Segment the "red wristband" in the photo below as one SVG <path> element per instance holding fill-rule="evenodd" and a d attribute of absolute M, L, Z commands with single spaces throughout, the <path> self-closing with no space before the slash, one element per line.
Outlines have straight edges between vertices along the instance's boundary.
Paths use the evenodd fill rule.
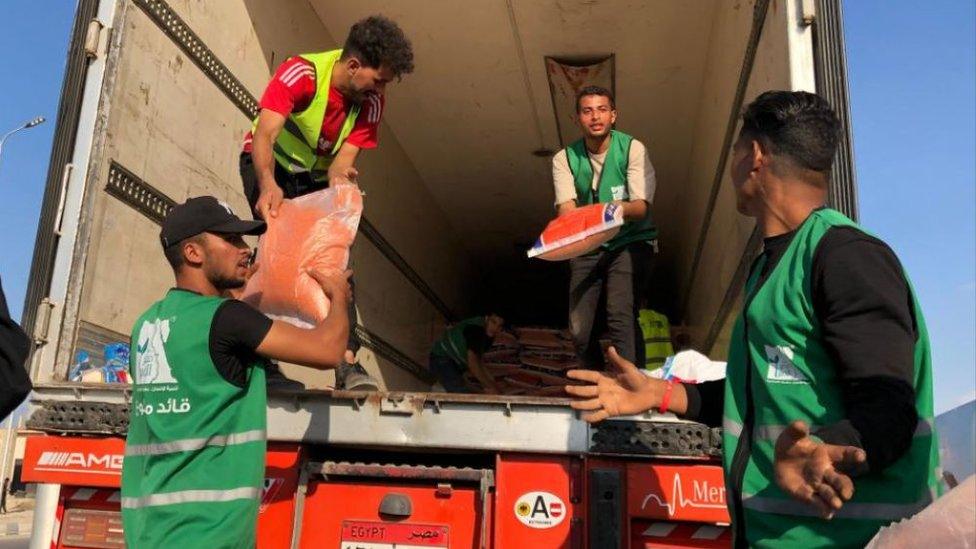
<path fill-rule="evenodd" d="M 673 389 L 675 384 L 674 380 L 668 380 L 664 395 L 663 395 L 661 403 L 658 409 L 659 413 L 667 413 Z"/>

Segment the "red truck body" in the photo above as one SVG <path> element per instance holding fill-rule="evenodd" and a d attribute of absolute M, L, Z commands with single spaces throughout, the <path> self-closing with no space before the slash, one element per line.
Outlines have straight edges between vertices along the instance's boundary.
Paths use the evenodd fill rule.
<path fill-rule="evenodd" d="M 623 548 L 669 547 L 712 548 L 731 546 L 721 467 L 713 461 L 622 458 L 497 452 L 492 467 L 419 466 L 391 463 L 319 462 L 309 457 L 323 452 L 292 443 L 270 443 L 267 451 L 265 489 L 262 496 L 257 527 L 258 547 L 271 549 L 296 547 L 387 548 L 516 548 L 523 547 L 560 548 L 607 547 L 602 540 L 617 540 Z M 60 485 L 52 548 L 123 547 L 119 493 L 124 438 L 56 436 L 38 434 L 28 437 L 22 477 L 24 481 Z M 399 514 L 383 513 L 384 502 L 392 498 L 400 503 Z"/>

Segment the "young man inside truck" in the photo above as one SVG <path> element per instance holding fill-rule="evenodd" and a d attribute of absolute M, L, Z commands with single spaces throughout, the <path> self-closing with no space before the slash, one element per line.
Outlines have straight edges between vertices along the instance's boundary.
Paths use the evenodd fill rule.
<path fill-rule="evenodd" d="M 606 321 L 611 342 L 627 360 L 643 364 L 643 337 L 638 321 L 638 304 L 646 289 L 657 231 L 651 219 L 650 208 L 656 188 L 655 172 L 644 144 L 629 135 L 614 129 L 617 113 L 612 92 L 604 88 L 589 85 L 577 94 L 577 114 L 583 137 L 554 155 L 552 165 L 555 200 L 558 216 L 584 205 L 615 202 L 623 207 L 625 223 L 617 236 L 592 253 L 570 260 L 569 327 L 579 359 L 585 368 L 602 369 L 604 362 L 595 327 L 600 303 L 606 302 Z"/>
<path fill-rule="evenodd" d="M 765 239 L 763 252 L 751 267 L 744 306 L 732 335 L 726 380 L 690 385 L 649 379 L 611 349 L 610 358 L 618 369 L 614 376 L 576 369 L 568 377 L 589 382 L 589 386 L 569 386 L 565 390 L 579 399 L 574 404 L 588 422 L 655 409 L 723 428 L 724 467 L 736 546 L 795 547 L 863 547 L 881 527 L 910 516 L 922 509 L 939 492 L 937 444 L 933 430 L 932 369 L 926 325 L 908 279 L 892 249 L 842 214 L 825 206 L 830 170 L 840 136 L 840 122 L 825 100 L 811 93 L 778 91 L 761 94 L 744 112 L 742 128 L 729 163 L 739 212 L 755 219 Z"/>
<path fill-rule="evenodd" d="M 491 374 L 482 363 L 482 356 L 491 346 L 494 339 L 501 331 L 504 325 L 504 319 L 494 313 L 483 316 L 475 317 L 459 321 L 447 330 L 440 340 L 436 341 L 432 348 L 429 359 L 429 369 L 446 391 L 456 393 L 467 393 L 474 392 L 464 378 L 465 372 L 470 372 L 480 383 L 486 394 L 499 394 L 499 388 Z"/>
<path fill-rule="evenodd" d="M 296 197 L 334 185 L 357 183 L 358 172 L 354 165 L 361 150 L 375 148 L 378 143 L 378 130 L 384 107 L 386 86 L 414 70 L 412 45 L 397 24 L 384 16 L 370 16 L 354 24 L 342 49 L 293 56 L 280 65 L 265 90 L 260 102 L 261 110 L 245 140 L 240 158 L 240 169 L 245 195 L 255 216 L 267 220 L 275 217 L 283 199 Z M 344 389 L 376 390 L 377 384 L 354 359 L 359 345 L 352 331 L 344 362 L 337 371 L 337 386 Z M 349 302 L 350 324 L 356 326 L 355 305 Z M 277 369 L 272 369 L 273 375 L 278 378 Z"/>
<path fill-rule="evenodd" d="M 266 444 L 266 359 L 276 359 L 320 369 L 335 368 L 341 360 L 350 329 L 344 307 L 350 296 L 348 274 L 332 276 L 309 272 L 335 306 L 326 319 L 312 329 L 303 329 L 269 318 L 243 302 L 221 297 L 223 291 L 243 286 L 251 252 L 241 236 L 259 234 L 265 231 L 265 221 L 241 221 L 227 205 L 210 196 L 192 198 L 172 209 L 163 222 L 160 238 L 165 255 L 173 269 L 177 285 L 139 317 L 133 328 L 130 345 L 133 388 L 121 483 L 123 523 L 127 547 L 253 547 L 259 500 L 264 479 Z"/>

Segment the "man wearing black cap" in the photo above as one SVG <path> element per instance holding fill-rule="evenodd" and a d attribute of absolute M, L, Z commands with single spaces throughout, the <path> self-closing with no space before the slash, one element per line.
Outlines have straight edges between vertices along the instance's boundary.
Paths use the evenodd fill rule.
<path fill-rule="evenodd" d="M 243 302 L 222 297 L 223 292 L 244 286 L 251 252 L 241 236 L 263 234 L 266 222 L 240 220 L 229 207 L 211 196 L 192 198 L 173 209 L 164 221 L 160 237 L 166 258 L 175 270 L 176 286 L 137 319 L 131 335 L 130 352 L 133 387 L 122 479 L 122 510 L 126 542 L 129 547 L 207 546 L 253 547 L 259 499 L 263 485 L 266 432 L 265 359 L 276 359 L 321 369 L 334 368 L 341 361 L 350 328 L 345 310 L 350 294 L 348 275 L 328 276 L 309 271 L 333 305 L 327 318 L 311 330 L 272 320 Z"/>

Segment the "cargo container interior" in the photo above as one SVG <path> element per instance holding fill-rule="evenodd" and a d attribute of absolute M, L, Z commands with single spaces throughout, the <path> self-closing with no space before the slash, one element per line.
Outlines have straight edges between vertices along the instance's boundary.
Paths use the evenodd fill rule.
<path fill-rule="evenodd" d="M 692 345 L 721 359 L 754 222 L 737 214 L 724 160 L 741 106 L 766 89 L 814 89 L 813 40 L 800 0 L 745 1 L 675 0 L 570 2 L 560 0 L 424 1 L 230 0 L 204 3 L 188 0 L 120 0 L 108 25 L 112 27 L 88 162 L 75 211 L 80 222 L 71 244 L 65 296 L 52 314 L 37 317 L 54 337 L 34 361 L 35 380 L 63 381 L 79 348 L 96 353 L 105 342 L 125 340 L 137 316 L 174 283 L 158 243 L 159 221 L 139 202 L 179 201 L 211 193 L 247 213 L 238 171 L 238 154 L 255 105 L 276 66 L 291 55 L 340 47 L 350 25 L 365 15 L 381 13 L 397 21 L 413 43 L 417 69 L 389 87 L 377 149 L 364 151 L 358 163 L 367 225 L 353 248 L 357 305 L 363 333 L 374 340 L 361 353 L 361 362 L 391 390 L 425 390 L 430 387 L 415 370 L 425 365 L 431 343 L 451 320 L 495 309 L 516 324 L 566 325 L 568 266 L 526 259 L 526 250 L 554 213 L 550 155 L 567 144 L 572 119 L 561 118 L 546 57 L 574 66 L 608 60 L 619 116 L 617 127 L 646 143 L 658 177 L 652 212 L 661 233 L 649 300 L 688 335 Z M 332 384 L 330 375 L 288 366 L 285 372 L 316 388 Z"/>

